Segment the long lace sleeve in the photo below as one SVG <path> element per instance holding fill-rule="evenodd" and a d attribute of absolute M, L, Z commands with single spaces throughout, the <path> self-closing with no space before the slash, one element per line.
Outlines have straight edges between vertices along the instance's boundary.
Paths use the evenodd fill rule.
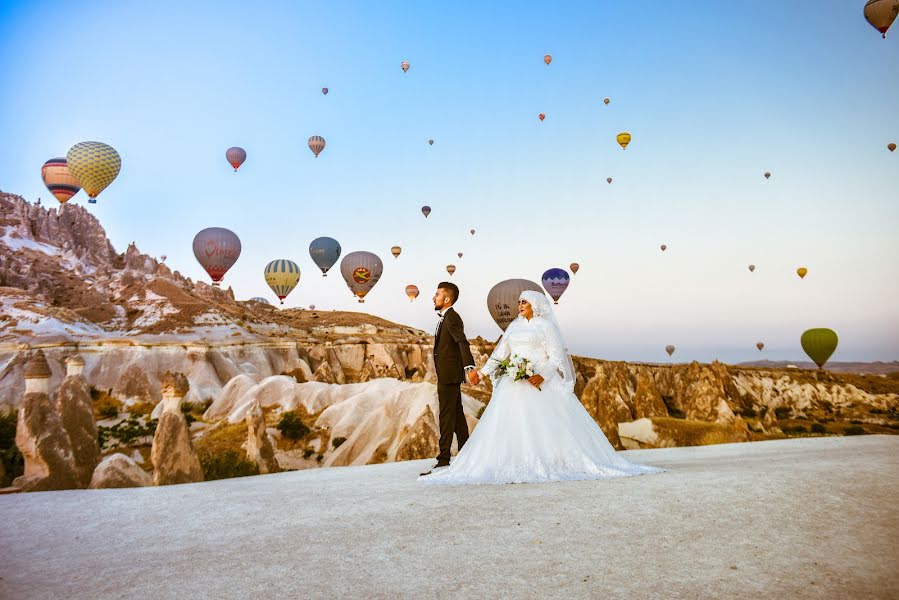
<path fill-rule="evenodd" d="M 534 372 L 540 375 L 547 381 L 554 374 L 564 378 L 564 370 L 563 363 L 567 360 L 561 339 L 558 334 L 555 327 L 552 323 L 543 323 L 541 329 L 543 333 L 543 345 L 546 356 L 544 360 L 535 363 L 534 368 Z"/>
<path fill-rule="evenodd" d="M 491 376 L 496 369 L 499 362 L 509 357 L 510 353 L 510 347 L 506 335 L 504 335 L 486 362 L 484 366 L 480 369 L 480 373 L 484 376 Z"/>

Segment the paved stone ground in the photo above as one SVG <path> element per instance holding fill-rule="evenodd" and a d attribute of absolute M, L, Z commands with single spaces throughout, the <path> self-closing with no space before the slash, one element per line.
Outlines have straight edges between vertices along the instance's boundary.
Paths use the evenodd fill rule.
<path fill-rule="evenodd" d="M 316 470 L 161 488 L 53 492 L 0 496 L 0 597 L 5 598 L 406 598 L 793 598 L 899 598 L 899 436 L 860 436 L 802 439 L 626 452 L 630 460 L 670 468 L 668 473 L 604 481 L 495 486 L 422 486 L 414 479 L 431 461 Z"/>

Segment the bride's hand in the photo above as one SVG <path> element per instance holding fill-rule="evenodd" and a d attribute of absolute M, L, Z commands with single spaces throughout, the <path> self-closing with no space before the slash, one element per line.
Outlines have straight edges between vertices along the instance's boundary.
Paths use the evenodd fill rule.
<path fill-rule="evenodd" d="M 541 384 L 545 381 L 543 377 L 539 374 L 533 376 L 528 379 L 529 384 L 530 383 L 539 390 Z"/>

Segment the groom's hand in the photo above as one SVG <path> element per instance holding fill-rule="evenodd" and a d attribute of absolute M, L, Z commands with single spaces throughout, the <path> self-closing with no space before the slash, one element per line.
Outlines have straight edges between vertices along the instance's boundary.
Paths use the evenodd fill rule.
<path fill-rule="evenodd" d="M 469 383 L 472 385 L 479 385 L 480 381 L 480 373 L 476 369 L 472 369 L 468 374 Z"/>
<path fill-rule="evenodd" d="M 539 389 L 540 389 L 540 385 L 544 382 L 544 378 L 540 375 L 539 374 L 531 377 L 528 380 L 533 386 Z"/>

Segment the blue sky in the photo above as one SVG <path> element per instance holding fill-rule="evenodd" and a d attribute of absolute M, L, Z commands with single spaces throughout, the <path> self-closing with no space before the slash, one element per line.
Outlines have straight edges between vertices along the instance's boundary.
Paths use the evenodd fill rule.
<path fill-rule="evenodd" d="M 676 344 L 675 360 L 801 359 L 799 336 L 807 327 L 832 327 L 842 340 L 833 360 L 899 360 L 899 154 L 887 152 L 886 143 L 899 140 L 899 30 L 885 40 L 862 19 L 863 1 L 621 2 L 524 3 L 220 2 L 4 2 L 0 8 L 0 188 L 55 205 L 40 179 L 40 165 L 82 140 L 101 140 L 119 149 L 124 164 L 120 175 L 92 207 L 120 252 L 130 241 L 197 280 L 207 278 L 190 251 L 193 234 L 208 226 L 229 227 L 242 238 L 244 253 L 225 279 L 239 297 L 271 296 L 261 273 L 269 259 L 288 258 L 298 262 L 304 275 L 286 305 L 366 311 L 430 330 L 435 320 L 428 299 L 452 262 L 468 333 L 493 339 L 500 333 L 486 311 L 486 293 L 495 282 L 515 276 L 538 280 L 545 268 L 582 264 L 557 311 L 573 352 L 612 359 L 662 361 L 666 344 Z M 386 272 L 363 306 L 354 301 L 335 268 L 326 279 L 316 273 L 307 244 L 320 234 L 338 238 L 346 252 L 369 249 L 382 256 Z M 246 148 L 249 157 L 236 175 L 224 159 L 224 150 L 233 144 Z M 328 146 L 317 160 L 305 145 L 310 135 L 325 136 Z M 407 282 L 420 286 L 423 295 L 410 304 L 402 292 Z M 625 152 L 614 141 L 621 129 L 634 134 Z M 804 281 L 793 273 L 800 264 L 810 269 Z M 418 210 L 424 203 L 434 208 L 427 221 Z M 404 248 L 398 261 L 388 251 L 396 243 Z"/>

